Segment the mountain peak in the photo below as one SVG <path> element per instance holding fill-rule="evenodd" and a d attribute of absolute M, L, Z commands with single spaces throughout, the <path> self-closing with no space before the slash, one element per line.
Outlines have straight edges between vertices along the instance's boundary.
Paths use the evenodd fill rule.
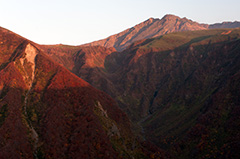
<path fill-rule="evenodd" d="M 108 48 L 113 47 L 118 51 L 122 51 L 135 42 L 141 40 L 157 37 L 166 34 L 174 32 L 188 31 L 199 30 L 203 30 L 215 28 L 235 28 L 240 26 L 240 23 L 238 22 L 223 23 L 211 25 L 205 24 L 201 24 L 185 17 L 182 18 L 178 16 L 171 14 L 166 14 L 166 15 L 161 18 L 163 19 L 154 18 L 152 17 L 136 25 L 117 34 L 108 37 L 108 38 L 97 41 L 91 42 L 93 43 L 84 44 L 84 46 L 103 46 Z"/>
<path fill-rule="evenodd" d="M 152 17 L 148 19 L 148 21 L 153 22 L 155 19 Z"/>
<path fill-rule="evenodd" d="M 172 19 L 179 19 L 181 18 L 177 16 L 172 14 L 167 14 L 161 19 L 169 19 L 167 20 Z"/>

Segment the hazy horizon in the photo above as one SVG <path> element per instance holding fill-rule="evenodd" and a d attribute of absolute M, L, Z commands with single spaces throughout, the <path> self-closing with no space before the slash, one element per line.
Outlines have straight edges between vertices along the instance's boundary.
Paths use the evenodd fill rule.
<path fill-rule="evenodd" d="M 107 0 L 99 1 L 94 0 L 86 1 L 68 0 L 70 1 L 43 0 L 38 2 L 27 0 L 18 1 L 16 0 L 0 0 L 0 16 L 1 22 L 0 26 L 8 29 L 22 36 L 40 44 L 57 44 L 78 45 L 102 39 L 122 31 L 152 17 L 161 19 L 165 14 L 172 14 L 182 18 L 185 17 L 197 22 L 211 24 L 226 21 L 240 21 L 240 12 L 238 8 L 240 2 L 236 0 L 220 1 L 213 0 L 209 1 L 204 0 L 198 2 L 187 0 L 181 1 L 174 0 L 170 1 L 152 0 L 112 1 Z"/>

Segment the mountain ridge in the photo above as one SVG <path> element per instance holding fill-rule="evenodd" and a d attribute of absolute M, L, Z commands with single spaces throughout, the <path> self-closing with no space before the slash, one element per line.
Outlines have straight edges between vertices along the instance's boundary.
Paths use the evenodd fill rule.
<path fill-rule="evenodd" d="M 49 158 L 88 158 L 129 158 L 133 156 L 137 158 L 165 158 L 239 158 L 239 127 L 240 103 L 239 99 L 240 59 L 239 53 L 240 45 L 240 29 L 209 29 L 170 33 L 148 39 L 144 39 L 133 42 L 129 41 L 129 46 L 121 52 L 117 52 L 113 47 L 107 48 L 100 46 L 76 46 L 57 45 L 47 46 L 39 45 L 15 35 L 11 32 L 0 29 L 0 77 L 0 135 L 0 155 L 9 158 L 16 156 L 20 158 L 34 158 L 42 156 Z M 161 22 L 162 26 L 173 26 L 172 30 L 191 28 L 195 25 L 200 28 L 205 26 L 184 18 L 168 15 Z M 159 21 L 152 18 L 138 25 L 141 29 L 126 30 L 141 38 L 144 31 L 151 36 L 158 35 L 158 29 L 148 33 L 144 27 L 157 25 Z M 133 121 L 135 134 L 141 134 L 145 144 L 139 142 L 129 128 L 131 124 L 129 118 Z M 154 142 L 158 147 L 153 146 L 148 141 Z M 119 37 L 121 42 L 129 40 Z M 121 107 L 121 111 L 115 102 Z M 103 91 L 98 91 L 95 87 Z M 170 155 L 165 156 L 165 152 Z M 114 97 L 115 101 L 110 96 Z"/>
<path fill-rule="evenodd" d="M 113 54 L 112 58 L 119 62 L 117 68 L 113 71 L 115 75 L 114 82 L 117 86 L 116 99 L 131 119 L 141 123 L 143 130 L 147 135 L 147 138 L 154 142 L 162 148 L 171 149 L 170 154 L 177 152 L 177 155 L 171 158 L 191 158 L 194 156 L 200 158 L 207 154 L 213 157 L 220 158 L 235 158 L 232 156 L 239 156 L 238 151 L 239 144 L 233 141 L 239 138 L 236 128 L 236 122 L 232 122 L 240 111 L 234 111 L 239 109 L 239 102 L 238 98 L 239 94 L 238 80 L 240 67 L 239 63 L 240 29 L 217 29 L 215 30 L 207 30 L 172 33 L 160 36 L 152 39 L 148 39 L 130 47 L 119 54 Z M 229 145 L 234 149 L 224 147 L 224 144 Z M 210 152 L 211 147 L 215 147 L 216 151 Z M 236 131 L 228 131 L 232 129 Z"/>
<path fill-rule="evenodd" d="M 110 94 L 118 103 L 124 112 L 126 112 L 136 127 L 136 131 L 140 132 L 144 135 L 145 139 L 153 142 L 173 156 L 169 157 L 172 158 L 201 158 L 215 158 L 238 158 L 238 151 L 239 145 L 236 141 L 239 139 L 237 124 L 239 120 L 235 118 L 239 115 L 239 102 L 238 98 L 239 92 L 239 60 L 240 28 L 235 29 L 210 29 L 191 31 L 170 33 L 153 38 L 141 40 L 133 43 L 126 49 L 121 52 L 114 52 L 105 57 L 104 67 L 98 67 L 80 68 L 74 73 L 90 82 L 94 86 Z"/>
<path fill-rule="evenodd" d="M 0 144 L 0 156 L 3 158 L 88 158 L 130 158 L 133 156 L 149 156 L 152 152 L 147 149 L 142 147 L 136 136 L 132 133 L 131 124 L 126 114 L 119 109 L 115 101 L 107 94 L 93 87 L 87 82 L 77 76 L 53 60 L 43 52 L 44 50 L 34 43 L 6 29 L 0 28 L 0 39 L 1 43 L 0 57 L 5 60 L 0 60 Z M 133 147 L 128 145 L 132 145 L 134 143 Z"/>
<path fill-rule="evenodd" d="M 170 14 L 166 14 L 163 18 L 159 19 L 160 18 L 150 18 L 134 26 L 119 33 L 110 36 L 105 39 L 100 40 L 85 44 L 81 45 L 84 46 L 99 46 L 97 45 L 103 46 L 109 48 L 109 47 L 113 47 L 118 51 L 122 51 L 125 49 L 134 42 L 145 39 L 152 38 L 169 33 L 174 32 L 185 31 L 202 30 L 206 29 L 227 28 L 231 28 L 240 27 L 240 22 L 229 23 L 231 22 L 226 23 L 226 22 L 214 24 L 208 25 L 210 24 L 200 24 L 191 20 L 186 18 L 187 17 L 181 18 L 180 17 Z"/>

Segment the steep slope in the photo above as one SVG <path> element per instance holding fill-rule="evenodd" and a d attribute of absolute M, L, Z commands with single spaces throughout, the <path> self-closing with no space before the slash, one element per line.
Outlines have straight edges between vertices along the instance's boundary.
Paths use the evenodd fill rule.
<path fill-rule="evenodd" d="M 94 86 L 108 93 L 114 98 L 135 124 L 135 130 L 140 131 L 145 135 L 146 139 L 154 142 L 160 147 L 168 151 L 172 158 L 239 158 L 239 118 L 239 81 L 240 59 L 239 55 L 240 37 L 240 29 L 218 29 L 214 30 L 190 31 L 167 34 L 156 38 L 140 40 L 132 44 L 125 50 L 121 52 L 114 52 L 105 57 L 104 68 L 90 68 L 92 72 L 87 71 L 77 75 L 84 76 L 90 79 L 95 71 L 98 72 L 94 81 L 89 81 Z"/>
<path fill-rule="evenodd" d="M 93 85 L 97 88 L 109 87 L 109 92 L 106 93 L 113 95 L 113 92 L 115 92 L 113 83 L 112 85 L 110 80 L 110 78 L 106 72 L 107 67 L 106 69 L 105 59 L 111 54 L 116 52 L 117 51 L 113 48 L 107 48 L 100 46 L 78 46 L 56 45 L 42 45 L 38 47 L 40 48 L 45 52 L 53 59 L 81 78 L 87 81 Z"/>
<path fill-rule="evenodd" d="M 73 67 L 80 68 L 89 68 L 100 67 L 98 68 L 104 67 L 104 63 L 106 56 L 107 56 L 116 51 L 114 48 L 106 48 L 101 46 L 89 47 L 78 46 L 58 45 L 41 45 L 40 48 L 45 52 L 53 59 L 57 62 L 63 65 L 68 69 L 71 70 L 75 70 L 75 68 Z"/>
<path fill-rule="evenodd" d="M 83 158 L 90 155 L 91 158 L 102 157 L 112 158 L 119 157 L 127 158 L 131 156 L 143 156 L 142 149 L 151 147 L 148 142 L 142 145 L 135 140 L 129 128 L 130 123 L 124 113 L 119 110 L 110 97 L 97 90 L 48 58 L 43 52 L 47 52 L 51 57 L 80 77 L 82 77 L 96 87 L 110 94 L 135 124 L 135 131 L 143 134 L 146 141 L 150 140 L 170 153 L 172 158 L 239 158 L 239 114 L 239 99 L 240 59 L 239 55 L 240 29 L 218 29 L 216 30 L 190 31 L 169 34 L 150 39 L 144 39 L 133 43 L 129 42 L 128 48 L 121 52 L 115 52 L 115 49 L 98 46 L 79 46 L 75 47 L 62 45 L 54 46 L 40 46 L 21 38 L 6 30 L 2 30 L 2 41 L 7 41 L 11 43 L 2 43 L 2 56 L 6 59 L 1 61 L 0 100 L 0 109 L 1 113 L 0 122 L 0 133 L 5 135 L 0 137 L 1 145 L 1 155 L 11 158 L 11 154 L 28 158 L 44 156 L 48 158 L 69 158 L 79 156 Z M 164 156 L 162 151 L 154 147 L 146 153 L 151 157 Z M 19 131 L 14 131 L 16 126 Z M 32 57 L 36 57 L 33 63 Z M 11 120 L 15 122 L 11 126 Z"/>
<path fill-rule="evenodd" d="M 43 52 L 37 45 L 5 29 L 0 28 L 0 32 L 1 50 L 0 55 L 5 60 L 1 61 L 0 74 L 0 113 L 0 156 L 3 158 L 127 158 L 143 156 L 152 154 L 151 150 L 144 149 L 136 139 L 130 129 L 130 123 L 126 115 L 119 109 L 114 101 L 106 94 L 96 89 L 49 58 Z"/>
<path fill-rule="evenodd" d="M 190 20 L 185 18 L 181 18 L 173 15 L 166 15 L 161 19 L 157 19 L 151 18 L 137 25 L 118 34 L 113 35 L 105 39 L 97 41 L 87 44 L 84 45 L 87 46 L 103 46 L 108 48 L 113 46 L 116 50 L 121 51 L 125 49 L 131 44 L 136 41 L 140 40 L 145 39 L 156 37 L 167 33 L 183 31 L 190 30 L 200 30 L 207 29 L 208 25 L 203 24 L 199 24 Z"/>
<path fill-rule="evenodd" d="M 210 30 L 189 32 L 175 33 L 161 36 L 157 38 L 137 42 L 117 56 L 113 55 L 111 58 L 115 58 L 119 65 L 114 72 L 115 78 L 113 83 L 117 86 L 116 99 L 131 119 L 142 126 L 147 138 L 169 151 L 173 158 L 231 158 L 238 158 L 239 140 L 239 111 L 239 91 L 240 49 L 240 29 L 221 29 L 219 30 Z"/>
<path fill-rule="evenodd" d="M 185 18 L 181 18 L 177 16 L 173 15 L 165 15 L 162 19 L 152 18 L 149 19 L 131 28 L 102 40 L 97 41 L 83 45 L 84 46 L 103 46 L 109 48 L 109 47 L 113 47 L 118 51 L 122 51 L 128 47 L 128 46 L 137 41 L 156 37 L 169 33 L 176 32 L 188 31 L 201 30 L 209 29 L 226 28 L 235 28 L 240 27 L 240 22 L 234 21 L 236 22 L 228 22 L 218 23 L 210 25 L 206 24 L 200 24 L 189 19 Z"/>

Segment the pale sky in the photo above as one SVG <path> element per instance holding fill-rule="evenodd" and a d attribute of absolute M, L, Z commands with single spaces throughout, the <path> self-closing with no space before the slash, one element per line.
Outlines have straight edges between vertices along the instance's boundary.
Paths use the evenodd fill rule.
<path fill-rule="evenodd" d="M 78 45 L 102 39 L 114 34 L 118 33 L 139 23 L 146 20 L 151 17 L 156 18 L 161 18 L 166 14 L 173 14 L 182 18 L 186 17 L 194 21 L 201 23 L 206 23 L 210 24 L 218 22 L 229 21 L 240 21 L 240 0 L 159 0 L 0 0 L 0 26 L 8 29 L 28 39 L 40 44 L 59 44 Z"/>

